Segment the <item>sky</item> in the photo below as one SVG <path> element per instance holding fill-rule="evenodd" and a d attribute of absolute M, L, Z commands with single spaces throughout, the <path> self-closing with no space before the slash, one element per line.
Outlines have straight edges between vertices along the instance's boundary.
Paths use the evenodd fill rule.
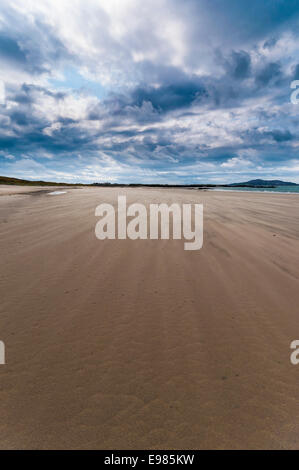
<path fill-rule="evenodd" d="M 299 182 L 299 106 L 291 102 L 291 82 L 299 79 L 299 0 L 125 0 L 0 0 L 0 175 L 27 179 L 70 182 L 169 183 L 185 184 L 238 182 L 258 178 Z"/>

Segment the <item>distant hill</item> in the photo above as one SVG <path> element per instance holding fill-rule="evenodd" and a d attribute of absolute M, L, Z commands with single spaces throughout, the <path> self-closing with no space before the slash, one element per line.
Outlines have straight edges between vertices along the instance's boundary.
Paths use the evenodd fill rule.
<path fill-rule="evenodd" d="M 2 176 L 0 176 L 0 184 L 11 185 L 16 185 L 37 186 L 75 186 L 78 184 L 60 183 L 55 182 L 35 181 L 21 179 Z"/>
<path fill-rule="evenodd" d="M 282 181 L 280 180 L 269 180 L 258 179 L 254 180 L 251 180 L 246 182 L 229 184 L 228 186 L 249 187 L 268 187 L 287 186 L 297 186 L 297 184 L 295 183 Z"/>

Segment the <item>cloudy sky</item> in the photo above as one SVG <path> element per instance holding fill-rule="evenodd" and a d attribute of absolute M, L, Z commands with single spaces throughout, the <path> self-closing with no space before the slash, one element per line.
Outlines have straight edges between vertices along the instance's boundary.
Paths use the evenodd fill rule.
<path fill-rule="evenodd" d="M 292 180 L 299 183 L 299 106 L 290 102 L 291 82 L 299 78 L 299 0 L 112 0 L 0 0 L 0 174 L 24 178 L 74 182 L 108 181 L 113 182 L 178 183 L 233 182 L 256 178 Z"/>

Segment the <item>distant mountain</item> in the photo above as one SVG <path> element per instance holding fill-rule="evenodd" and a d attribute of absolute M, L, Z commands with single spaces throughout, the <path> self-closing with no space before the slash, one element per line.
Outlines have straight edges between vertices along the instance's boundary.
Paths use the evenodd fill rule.
<path fill-rule="evenodd" d="M 229 184 L 228 186 L 236 186 L 240 187 L 244 186 L 249 187 L 267 187 L 288 186 L 297 186 L 297 184 L 295 183 L 282 181 L 280 180 L 267 180 L 257 179 L 255 180 L 251 180 L 246 182 Z"/>

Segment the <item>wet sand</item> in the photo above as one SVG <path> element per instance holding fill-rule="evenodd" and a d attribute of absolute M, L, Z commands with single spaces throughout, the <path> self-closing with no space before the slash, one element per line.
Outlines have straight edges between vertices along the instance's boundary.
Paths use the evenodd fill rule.
<path fill-rule="evenodd" d="M 43 449 L 230 449 L 299 448 L 299 367 L 290 363 L 290 342 L 299 338 L 299 195 L 214 192 L 181 189 L 133 189 L 101 188 L 67 189 L 67 193 L 51 197 L 45 192 L 32 195 L 32 187 L 27 188 L 28 194 L 15 194 L 0 186 L 0 310 L 0 338 L 6 345 L 6 366 L 0 365 L 0 449 Z M 98 240 L 95 236 L 95 207 L 102 202 L 116 203 L 118 193 L 127 195 L 128 203 L 204 203 L 204 243 L 201 251 L 183 251 L 183 240 Z"/>

